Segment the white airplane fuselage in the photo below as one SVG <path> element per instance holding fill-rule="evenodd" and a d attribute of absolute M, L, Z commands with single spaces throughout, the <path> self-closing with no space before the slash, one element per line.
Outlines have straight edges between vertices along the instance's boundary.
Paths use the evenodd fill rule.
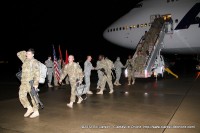
<path fill-rule="evenodd" d="M 138 3 L 143 5 L 138 8 L 134 8 L 111 25 L 105 30 L 103 34 L 104 38 L 114 44 L 131 49 L 135 49 L 139 41 L 145 32 L 149 30 L 151 21 L 150 17 L 154 15 L 171 15 L 173 22 L 173 33 L 166 34 L 163 41 L 164 45 L 162 52 L 166 53 L 183 54 L 199 54 L 200 52 L 200 0 L 175 0 L 167 2 L 167 0 L 145 0 Z"/>

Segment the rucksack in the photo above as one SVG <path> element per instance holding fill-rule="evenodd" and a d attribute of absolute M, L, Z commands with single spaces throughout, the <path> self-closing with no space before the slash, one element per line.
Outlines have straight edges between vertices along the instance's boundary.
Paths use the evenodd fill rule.
<path fill-rule="evenodd" d="M 39 83 L 43 84 L 45 81 L 47 73 L 47 69 L 46 65 L 45 65 L 39 61 L 38 60 L 39 64 L 40 74 Z"/>
<path fill-rule="evenodd" d="M 41 83 L 41 84 L 45 83 L 45 81 L 47 73 L 47 69 L 46 65 L 45 65 L 39 61 L 37 59 L 39 66 L 40 75 L 39 79 L 39 83 Z M 32 61 L 30 65 L 31 65 L 31 69 L 32 68 Z M 33 70 L 31 70 L 31 71 L 32 71 Z"/>
<path fill-rule="evenodd" d="M 47 69 L 46 65 L 45 65 L 39 61 L 38 60 L 40 72 L 39 84 L 40 82 L 41 84 L 45 83 L 45 81 L 47 73 Z M 22 71 L 21 69 L 17 74 L 16 72 L 16 76 L 21 82 Z M 32 70 L 32 62 L 30 63 L 31 67 L 31 72 Z"/>

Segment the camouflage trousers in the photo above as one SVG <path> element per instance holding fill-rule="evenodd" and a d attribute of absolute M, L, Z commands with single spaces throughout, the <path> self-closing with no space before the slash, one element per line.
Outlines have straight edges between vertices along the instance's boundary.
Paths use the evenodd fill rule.
<path fill-rule="evenodd" d="M 100 70 L 97 71 L 98 75 L 98 79 L 97 86 L 101 86 L 103 74 L 102 73 Z"/>
<path fill-rule="evenodd" d="M 130 83 L 132 78 L 132 81 L 135 81 L 134 72 L 133 70 L 128 69 L 128 80 Z"/>
<path fill-rule="evenodd" d="M 107 82 L 109 86 L 110 90 L 114 90 L 113 89 L 112 77 L 111 74 L 106 76 L 105 74 L 102 78 L 102 81 L 100 86 L 102 91 L 103 90 L 104 90 L 106 83 Z"/>
<path fill-rule="evenodd" d="M 48 80 L 48 84 L 49 82 L 51 85 L 53 74 L 53 72 L 49 71 L 47 76 Z"/>
<path fill-rule="evenodd" d="M 28 82 L 22 82 L 20 86 L 19 93 L 19 99 L 24 108 L 26 108 L 31 105 L 28 99 L 27 94 L 29 94 L 29 93 L 31 89 L 30 83 Z M 33 110 L 38 110 L 38 107 L 35 102 L 31 96 L 32 95 L 30 95 L 33 107 Z"/>
<path fill-rule="evenodd" d="M 75 102 L 76 98 L 76 81 L 74 80 L 70 80 L 71 91 L 70 102 Z"/>
<path fill-rule="evenodd" d="M 86 86 L 88 91 L 90 90 L 90 83 L 91 85 L 90 79 L 90 75 L 85 75 L 84 78 Z"/>
<path fill-rule="evenodd" d="M 122 71 L 120 70 L 115 70 L 116 75 L 116 79 L 115 82 L 119 82 L 119 79 L 120 81 Z"/>

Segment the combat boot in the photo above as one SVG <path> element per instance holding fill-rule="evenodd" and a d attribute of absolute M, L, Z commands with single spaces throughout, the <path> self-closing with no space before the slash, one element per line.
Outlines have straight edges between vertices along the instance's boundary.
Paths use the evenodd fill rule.
<path fill-rule="evenodd" d="M 37 110 L 35 111 L 34 111 L 32 115 L 31 114 L 30 118 L 34 118 L 39 116 L 39 111 Z"/>
<path fill-rule="evenodd" d="M 27 111 L 24 115 L 24 117 L 28 117 L 32 112 L 33 114 L 33 110 L 32 106 L 28 106 L 27 109 Z"/>
<path fill-rule="evenodd" d="M 79 96 L 77 104 L 78 103 L 79 104 L 84 100 L 80 97 Z"/>
<path fill-rule="evenodd" d="M 95 94 L 103 94 L 103 90 L 101 89 L 100 91 Z"/>
<path fill-rule="evenodd" d="M 73 108 L 73 102 L 71 102 L 66 105 L 70 108 Z"/>
<path fill-rule="evenodd" d="M 132 81 L 132 86 L 135 82 L 136 81 Z"/>
<path fill-rule="evenodd" d="M 131 84 L 129 80 L 128 85 L 132 85 Z"/>
<path fill-rule="evenodd" d="M 60 85 L 56 84 L 53 86 L 57 87 Z"/>
<path fill-rule="evenodd" d="M 114 92 L 112 88 L 109 93 L 112 94 Z"/>
<path fill-rule="evenodd" d="M 118 85 L 116 81 L 115 80 L 114 85 L 118 86 L 116 85 Z"/>
<path fill-rule="evenodd" d="M 87 94 L 93 94 L 93 92 L 89 90 L 88 92 L 87 90 Z"/>
<path fill-rule="evenodd" d="M 117 85 L 121 85 L 118 81 Z"/>
<path fill-rule="evenodd" d="M 49 82 L 48 85 L 49 88 L 53 87 Z"/>
<path fill-rule="evenodd" d="M 97 89 L 100 89 L 100 86 L 97 86 Z"/>

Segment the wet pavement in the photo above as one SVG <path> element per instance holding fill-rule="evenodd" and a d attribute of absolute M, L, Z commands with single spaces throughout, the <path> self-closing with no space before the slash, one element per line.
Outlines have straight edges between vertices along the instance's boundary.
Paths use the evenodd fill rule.
<path fill-rule="evenodd" d="M 94 81 L 91 85 L 91 89 L 94 94 L 92 95 L 88 95 L 88 98 L 80 104 L 75 103 L 73 109 L 67 107 L 66 105 L 69 101 L 70 97 L 70 85 L 64 85 L 59 87 L 47 88 L 46 85 L 41 86 L 40 98 L 45 107 L 39 110 L 40 116 L 34 119 L 28 118 L 24 118 L 23 116 L 26 111 L 19 102 L 17 96 L 19 84 L 18 82 L 10 83 L 10 89 L 6 84 L 1 83 L 0 120 L 0 132 L 3 133 L 67 133 L 121 133 L 123 132 L 140 133 L 200 133 L 200 116 L 199 112 L 200 108 L 200 79 L 195 80 L 195 77 L 185 77 L 177 79 L 173 77 L 156 80 L 152 78 L 148 79 L 136 79 L 135 85 L 128 86 L 125 79 L 120 86 L 114 86 L 114 93 L 109 95 L 109 89 L 105 90 L 103 95 L 96 95 L 96 84 Z M 5 95 L 1 93 L 5 91 Z"/>

